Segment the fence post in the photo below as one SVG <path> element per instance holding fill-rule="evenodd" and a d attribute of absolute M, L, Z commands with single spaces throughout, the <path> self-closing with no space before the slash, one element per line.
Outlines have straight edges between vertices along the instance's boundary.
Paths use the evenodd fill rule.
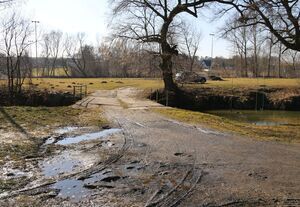
<path fill-rule="evenodd" d="M 158 91 L 158 90 L 156 90 L 156 102 L 158 102 L 158 97 L 159 99 L 158 94 L 159 96 Z"/>
<path fill-rule="evenodd" d="M 259 110 L 258 109 L 258 91 L 256 91 L 256 95 L 255 106 L 255 111 Z"/>
<path fill-rule="evenodd" d="M 265 108 L 264 104 L 265 106 L 265 92 L 263 92 L 262 95 L 262 105 L 261 110 L 264 111 L 264 106 Z"/>
<path fill-rule="evenodd" d="M 232 113 L 233 110 L 233 95 L 231 95 L 230 102 L 230 109 Z"/>
<path fill-rule="evenodd" d="M 73 86 L 73 95 L 74 99 L 76 95 L 75 87 L 77 86 Z"/>
<path fill-rule="evenodd" d="M 87 95 L 87 85 L 85 85 L 85 98 Z"/>
<path fill-rule="evenodd" d="M 169 104 L 169 97 L 168 90 L 166 90 L 166 106 L 170 105 Z"/>

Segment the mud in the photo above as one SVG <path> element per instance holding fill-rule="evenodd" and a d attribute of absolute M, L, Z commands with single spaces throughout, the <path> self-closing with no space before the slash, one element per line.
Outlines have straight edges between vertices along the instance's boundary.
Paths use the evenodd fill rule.
<path fill-rule="evenodd" d="M 75 107 L 102 107 L 105 112 L 105 116 L 111 121 L 112 129 L 122 129 L 103 137 L 98 135 L 99 129 L 78 129 L 66 130 L 60 129 L 53 134 L 54 140 L 43 147 L 52 148 L 51 153 L 39 160 L 37 167 L 30 170 L 34 179 L 25 186 L 6 191 L 0 195 L 0 206 L 119 206 L 265 206 L 281 206 L 286 203 L 298 202 L 300 195 L 300 184 L 299 145 L 259 141 L 252 139 L 212 131 L 208 132 L 200 126 L 194 126 L 173 121 L 149 111 L 151 107 L 163 107 L 148 100 L 136 98 L 139 91 L 131 88 L 125 88 L 112 91 L 100 91 L 82 101 L 88 105 L 78 103 Z M 75 142 L 69 140 L 92 133 L 97 133 L 98 138 Z M 59 144 L 66 137 L 70 144 L 63 145 Z M 127 104 L 128 108 L 124 109 L 120 104 L 119 99 Z"/>

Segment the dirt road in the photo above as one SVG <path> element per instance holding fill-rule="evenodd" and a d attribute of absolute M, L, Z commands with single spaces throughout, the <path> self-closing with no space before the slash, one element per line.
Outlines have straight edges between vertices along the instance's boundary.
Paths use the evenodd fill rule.
<path fill-rule="evenodd" d="M 193 126 L 177 122 L 153 113 L 148 109 L 161 106 L 148 100 L 137 99 L 138 90 L 131 88 L 124 88 L 113 91 L 100 91 L 95 93 L 85 101 L 89 107 L 102 106 L 105 110 L 108 119 L 117 122 L 131 137 L 130 151 L 134 153 L 137 158 L 153 168 L 153 175 L 169 174 L 163 178 L 153 178 L 163 183 L 150 187 L 149 191 L 159 191 L 159 195 L 148 196 L 148 203 L 154 202 L 159 196 L 163 199 L 158 205 L 170 206 L 179 204 L 183 206 L 205 206 L 274 205 L 280 205 L 296 202 L 300 203 L 300 183 L 300 145 L 292 145 L 273 142 L 266 142 L 248 138 L 243 138 L 217 132 L 207 131 L 199 126 Z M 173 185 L 164 190 L 168 178 L 178 179 Z M 126 158 L 133 159 L 129 152 Z M 177 181 L 181 179 L 185 179 L 181 184 Z M 167 193 L 176 187 L 175 192 Z"/>
<path fill-rule="evenodd" d="M 36 160 L 38 170 L 33 170 L 35 178 L 25 189 L 0 194 L 0 206 L 149 206 L 162 206 L 166 207 L 179 206 L 300 206 L 300 146 L 273 142 L 259 141 L 255 139 L 240 137 L 219 132 L 206 130 L 200 126 L 194 126 L 174 121 L 152 112 L 150 108 L 163 107 L 151 101 L 139 98 L 139 90 L 132 88 L 124 88 L 110 91 L 98 91 L 76 104 L 75 107 L 101 107 L 109 121 L 113 123 L 113 129 L 109 129 L 99 132 L 89 132 L 90 129 L 71 127 L 57 130 L 59 141 L 52 138 L 47 140 L 44 146 L 44 152 L 52 147 L 52 154 L 42 160 Z M 77 135 L 68 133 L 78 130 Z"/>

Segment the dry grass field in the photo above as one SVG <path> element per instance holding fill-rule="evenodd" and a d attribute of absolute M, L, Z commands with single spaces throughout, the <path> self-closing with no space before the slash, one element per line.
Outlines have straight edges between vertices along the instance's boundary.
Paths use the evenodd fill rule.
<path fill-rule="evenodd" d="M 56 91 L 73 91 L 73 86 L 80 85 L 87 85 L 88 89 L 88 92 L 92 92 L 96 90 L 109 90 L 124 87 L 135 87 L 143 89 L 157 89 L 163 87 L 163 81 L 160 79 L 153 79 L 131 78 L 33 78 L 33 84 L 39 89 L 44 89 Z M 257 78 L 259 79 L 249 78 L 236 78 L 230 79 L 230 78 L 223 81 L 209 81 L 205 84 L 184 84 L 184 87 L 191 88 L 208 87 L 215 88 L 213 87 L 226 89 L 235 88 L 249 88 L 253 89 L 262 87 L 275 88 L 300 88 L 300 79 L 279 79 L 273 78 L 269 79 Z M 3 85 L 7 82 L 4 80 L 0 80 L 0 85 Z M 28 81 L 25 81 L 25 87 L 28 87 Z"/>

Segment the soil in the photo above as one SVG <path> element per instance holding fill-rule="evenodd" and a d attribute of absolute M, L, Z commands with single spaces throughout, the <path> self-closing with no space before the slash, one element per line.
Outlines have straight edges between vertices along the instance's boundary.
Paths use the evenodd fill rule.
<path fill-rule="evenodd" d="M 5 192 L 0 195 L 0 206 L 169 206 L 269 206 L 300 205 L 300 145 L 260 141 L 246 137 L 238 137 L 234 135 L 211 131 L 207 131 L 200 126 L 189 125 L 168 119 L 160 115 L 153 113 L 150 109 L 163 106 L 145 99 L 138 98 L 139 90 L 132 88 L 122 88 L 117 90 L 107 91 L 99 91 L 78 102 L 74 107 L 100 107 L 104 110 L 106 118 L 112 122 L 111 127 L 121 129 L 114 134 L 95 140 L 90 140 L 65 146 L 57 144 L 59 140 L 70 137 L 77 137 L 95 130 L 87 128 L 68 131 L 61 130 L 62 134 L 57 134 L 40 150 L 44 151 L 51 147 L 52 155 L 33 161 L 28 159 L 28 163 L 38 163 L 30 168 L 30 178 L 35 177 L 24 187 Z M 51 168 L 49 173 L 45 174 L 45 164 L 61 163 Z"/>

